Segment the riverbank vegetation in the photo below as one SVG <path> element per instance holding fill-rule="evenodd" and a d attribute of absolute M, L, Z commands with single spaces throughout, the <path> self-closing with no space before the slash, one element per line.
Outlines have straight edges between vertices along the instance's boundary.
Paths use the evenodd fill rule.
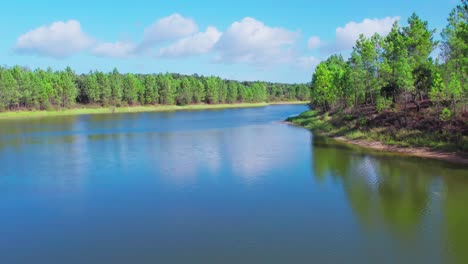
<path fill-rule="evenodd" d="M 102 107 L 106 110 L 111 107 L 146 106 L 158 105 L 161 109 L 165 106 L 205 105 L 273 102 L 306 101 L 310 100 L 310 89 L 308 84 L 287 84 L 260 82 L 242 82 L 222 79 L 218 77 L 207 77 L 195 75 L 189 76 L 177 74 L 122 74 L 116 69 L 109 73 L 94 71 L 87 74 L 78 75 L 69 67 L 62 71 L 54 71 L 50 68 L 46 70 L 39 69 L 31 70 L 17 66 L 9 68 L 0 67 L 0 111 L 41 110 L 54 111 L 73 108 L 98 108 Z"/>
<path fill-rule="evenodd" d="M 333 135 L 343 135 L 349 138 L 365 138 L 405 146 L 425 146 L 438 149 L 468 151 L 468 1 L 462 0 L 460 4 L 450 13 L 447 26 L 443 29 L 440 42 L 434 39 L 436 30 L 430 28 L 428 23 L 415 14 L 410 17 L 406 26 L 402 27 L 396 21 L 387 37 L 383 37 L 377 34 L 369 38 L 362 35 L 358 39 L 348 60 L 345 61 L 341 55 L 333 55 L 318 65 L 312 78 L 311 107 L 315 110 L 306 113 L 290 121 Z"/>

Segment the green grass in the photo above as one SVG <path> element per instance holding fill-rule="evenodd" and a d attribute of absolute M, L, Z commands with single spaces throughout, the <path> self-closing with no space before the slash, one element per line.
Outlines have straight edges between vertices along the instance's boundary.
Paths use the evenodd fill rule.
<path fill-rule="evenodd" d="M 79 108 L 68 109 L 49 111 L 36 111 L 0 112 L 0 119 L 17 119 L 41 117 L 54 116 L 76 115 L 93 114 L 116 113 L 154 112 L 174 111 L 183 110 L 194 110 L 217 109 L 235 108 L 260 107 L 276 104 L 304 104 L 308 102 L 292 101 L 294 102 L 283 102 L 261 103 L 247 103 L 225 104 L 196 104 L 183 106 L 169 105 L 143 106 L 119 107 Z"/>
<path fill-rule="evenodd" d="M 324 136 L 337 137 L 344 137 L 351 140 L 360 140 L 379 141 L 385 144 L 401 147 L 427 147 L 435 150 L 454 151 L 468 153 L 468 137 L 464 136 L 454 137 L 454 135 L 443 133 L 430 133 L 417 130 L 410 130 L 404 129 L 394 130 L 383 127 L 379 128 L 368 129 L 362 128 L 359 124 L 359 120 L 354 120 L 344 115 L 336 115 L 331 117 L 326 114 L 320 114 L 315 111 L 307 111 L 295 117 L 288 118 L 287 121 L 314 131 Z"/>

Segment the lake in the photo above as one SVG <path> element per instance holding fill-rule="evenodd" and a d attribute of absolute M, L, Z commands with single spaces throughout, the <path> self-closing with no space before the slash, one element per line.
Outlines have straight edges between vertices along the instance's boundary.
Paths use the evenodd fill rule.
<path fill-rule="evenodd" d="M 25 120 L 0 120 L 0 263 L 279 263 L 468 263 L 468 167 L 442 162 L 376 152 L 315 136 L 307 130 L 277 122 L 306 110 L 304 105 L 280 105 L 255 108 L 154 113 L 111 114 L 50 117 Z"/>

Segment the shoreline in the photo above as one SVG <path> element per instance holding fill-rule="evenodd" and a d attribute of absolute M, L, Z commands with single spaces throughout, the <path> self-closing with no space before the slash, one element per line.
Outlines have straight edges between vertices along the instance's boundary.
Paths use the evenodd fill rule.
<path fill-rule="evenodd" d="M 349 139 L 345 137 L 341 136 L 342 137 L 329 137 L 335 140 L 346 143 L 352 145 L 370 149 L 383 152 L 398 154 L 409 156 L 439 160 L 454 163 L 468 165 L 468 157 L 464 157 L 456 152 L 452 152 L 440 151 L 425 147 L 402 147 L 390 145 L 385 144 L 379 141 L 366 140 L 358 139 Z"/>
<path fill-rule="evenodd" d="M 261 107 L 272 105 L 304 104 L 309 102 L 295 101 L 290 102 L 286 101 L 285 102 L 253 103 L 216 104 L 194 104 L 182 106 L 172 105 L 133 106 L 123 107 L 90 107 L 76 108 L 48 111 L 44 110 L 36 111 L 37 110 L 30 111 L 26 110 L 14 111 L 0 112 L 0 120 L 6 120 L 23 119 L 43 117 L 78 115 L 105 114 L 120 113 L 131 113 L 154 112 L 165 112 L 187 110 L 199 110 L 222 109 L 238 108 Z"/>
<path fill-rule="evenodd" d="M 344 136 L 330 136 L 325 133 L 321 133 L 292 122 L 288 121 L 281 121 L 278 123 L 290 125 L 303 128 L 322 136 L 330 138 L 339 142 L 373 150 L 393 154 L 397 154 L 415 157 L 439 160 L 442 161 L 464 165 L 468 165 L 468 157 L 465 157 L 456 152 L 452 152 L 442 151 L 437 150 L 426 147 L 403 147 L 392 145 L 385 144 L 382 142 L 375 140 L 355 139 L 351 139 Z"/>

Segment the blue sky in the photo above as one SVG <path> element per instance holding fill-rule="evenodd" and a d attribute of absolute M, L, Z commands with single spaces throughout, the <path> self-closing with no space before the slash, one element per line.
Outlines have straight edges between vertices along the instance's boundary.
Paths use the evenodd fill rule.
<path fill-rule="evenodd" d="M 341 0 L 315 1 L 290 0 L 286 1 L 247 1 L 241 0 L 225 2 L 219 1 L 70 1 L 43 0 L 39 1 L 10 1 L 2 3 L 0 55 L 0 64 L 10 66 L 15 65 L 59 69 L 70 66 L 79 73 L 95 70 L 111 71 L 115 66 L 122 72 L 148 73 L 159 72 L 174 72 L 188 74 L 216 75 L 225 78 L 241 80 L 259 80 L 285 82 L 308 82 L 316 64 L 335 51 L 347 55 L 358 33 L 371 34 L 377 32 L 385 34 L 395 19 L 399 19 L 402 25 L 414 10 L 419 16 L 429 21 L 430 28 L 443 29 L 450 10 L 458 4 L 458 0 L 413 0 L 375 1 L 365 0 L 345 1 Z"/>

